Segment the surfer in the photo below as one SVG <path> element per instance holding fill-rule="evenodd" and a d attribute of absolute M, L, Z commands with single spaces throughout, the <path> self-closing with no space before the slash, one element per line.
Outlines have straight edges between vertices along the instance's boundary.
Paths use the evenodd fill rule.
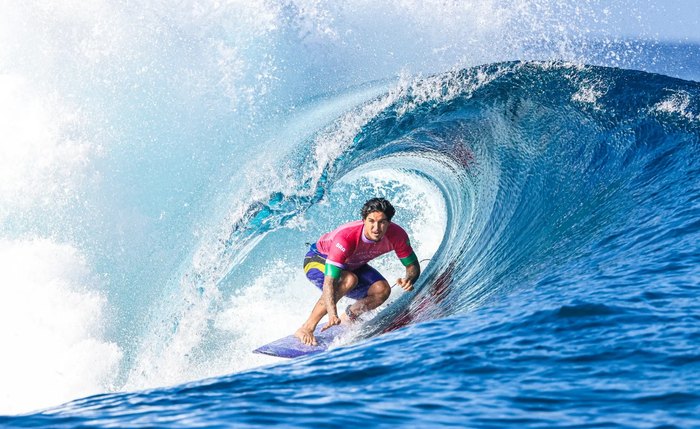
<path fill-rule="evenodd" d="M 378 271 L 367 264 L 372 259 L 394 250 L 396 254 L 406 269 L 405 277 L 397 279 L 396 283 L 406 291 L 412 291 L 414 283 L 420 275 L 420 264 L 410 244 L 409 238 L 404 229 L 391 221 L 396 211 L 389 201 L 383 198 L 374 198 L 367 201 L 362 208 L 361 213 L 362 220 L 347 223 L 320 237 L 316 243 L 312 244 L 304 260 L 304 268 L 307 278 L 322 291 L 322 296 L 315 305 L 308 319 L 294 334 L 302 343 L 309 345 L 317 345 L 313 332 L 324 315 L 328 314 L 328 322 L 323 330 L 338 324 L 355 322 L 360 315 L 376 308 L 388 299 L 391 289 L 387 281 Z M 344 295 L 357 301 L 346 307 L 344 314 L 338 315 L 336 304 Z"/>

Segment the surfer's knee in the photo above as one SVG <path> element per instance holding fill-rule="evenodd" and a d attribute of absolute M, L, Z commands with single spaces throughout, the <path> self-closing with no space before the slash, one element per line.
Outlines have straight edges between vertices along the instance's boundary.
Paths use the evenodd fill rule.
<path fill-rule="evenodd" d="M 341 278 L 342 289 L 346 291 L 346 292 L 354 288 L 358 283 L 358 279 L 357 275 L 349 271 L 343 271 Z"/>
<path fill-rule="evenodd" d="M 371 295 L 382 302 L 386 301 L 389 297 L 391 293 L 391 288 L 386 280 L 381 280 L 376 282 L 371 285 L 368 291 L 368 295 Z"/>

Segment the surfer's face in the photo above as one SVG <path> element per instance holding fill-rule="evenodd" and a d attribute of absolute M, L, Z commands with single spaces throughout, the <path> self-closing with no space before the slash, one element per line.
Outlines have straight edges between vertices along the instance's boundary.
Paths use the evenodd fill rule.
<path fill-rule="evenodd" d="M 364 224 L 364 234 L 367 239 L 374 241 L 381 241 L 387 230 L 390 222 L 384 213 L 376 211 L 368 214 L 367 217 L 363 220 Z"/>

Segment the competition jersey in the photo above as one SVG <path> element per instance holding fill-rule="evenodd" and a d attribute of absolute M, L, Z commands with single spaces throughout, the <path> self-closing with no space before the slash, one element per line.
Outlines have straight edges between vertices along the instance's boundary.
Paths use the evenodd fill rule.
<path fill-rule="evenodd" d="M 326 257 L 326 275 L 331 265 L 347 270 L 354 270 L 365 264 L 376 257 L 394 250 L 405 267 L 417 260 L 409 241 L 407 233 L 398 224 L 390 223 L 386 233 L 381 240 L 377 242 L 367 239 L 363 232 L 363 221 L 359 220 L 342 225 L 333 231 L 325 234 L 315 243 L 316 250 Z"/>

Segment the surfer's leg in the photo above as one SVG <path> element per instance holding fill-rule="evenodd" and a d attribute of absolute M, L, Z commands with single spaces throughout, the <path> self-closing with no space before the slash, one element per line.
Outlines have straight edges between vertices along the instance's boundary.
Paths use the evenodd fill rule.
<path fill-rule="evenodd" d="M 293 334 L 303 343 L 309 345 L 315 345 L 317 344 L 313 333 L 321 319 L 327 314 L 327 312 L 323 298 L 319 298 L 306 322 Z M 336 302 L 356 286 L 358 281 L 357 276 L 351 272 L 342 270 L 338 291 L 336 291 Z M 311 281 L 318 287 L 317 281 Z M 320 287 L 322 290 L 322 281 Z"/>
<path fill-rule="evenodd" d="M 348 308 L 352 316 L 346 312 L 341 315 L 341 319 L 345 322 L 356 317 L 365 312 L 376 308 L 388 299 L 391 292 L 391 288 L 385 278 L 375 269 L 369 265 L 365 265 L 360 268 L 353 271 L 358 277 L 358 285 L 346 295 L 350 298 L 358 300 Z"/>
<path fill-rule="evenodd" d="M 309 317 L 302 327 L 303 327 L 313 332 L 320 321 L 327 313 L 327 312 L 322 296 L 315 305 Z M 336 294 L 336 302 L 342 297 L 344 296 L 357 285 L 357 276 L 348 271 L 342 271 L 341 277 Z"/>
<path fill-rule="evenodd" d="M 391 293 L 391 288 L 386 280 L 382 279 L 375 282 L 371 285 L 367 291 L 367 296 L 357 301 L 350 306 L 350 310 L 353 314 L 358 315 L 376 308 L 387 300 Z"/>
<path fill-rule="evenodd" d="M 323 286 L 325 278 L 325 258 L 321 255 L 310 251 L 304 260 L 304 268 L 307 279 L 321 291 L 323 291 Z M 359 276 L 352 272 L 344 270 L 341 273 L 340 283 L 336 292 L 336 302 L 355 288 L 358 284 Z M 370 282 L 365 286 L 369 287 Z"/>

